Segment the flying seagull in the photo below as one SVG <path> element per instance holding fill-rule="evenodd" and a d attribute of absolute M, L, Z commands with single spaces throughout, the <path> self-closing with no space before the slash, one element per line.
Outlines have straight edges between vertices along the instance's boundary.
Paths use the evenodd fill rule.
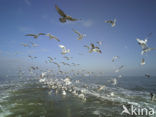
<path fill-rule="evenodd" d="M 82 34 L 80 33 L 76 30 L 72 29 L 77 35 L 78 33 L 78 38 L 76 39 L 81 40 L 82 40 L 82 37 L 83 39 L 86 35 L 87 34 Z"/>
<path fill-rule="evenodd" d="M 65 23 L 67 20 L 72 21 L 76 21 L 80 19 L 71 18 L 73 17 L 69 16 L 62 11 L 56 4 L 55 7 L 58 13 L 61 17 L 60 19 L 59 17 L 59 21 L 62 23 Z"/>
<path fill-rule="evenodd" d="M 35 39 L 36 39 L 41 35 L 45 35 L 45 33 L 39 33 L 37 34 L 27 34 L 24 36 L 31 36 Z"/>
<path fill-rule="evenodd" d="M 102 52 L 99 47 L 95 46 L 92 42 L 90 45 L 91 45 L 91 48 L 89 52 L 92 53 L 93 51 L 98 53 L 102 53 Z"/>
<path fill-rule="evenodd" d="M 52 57 L 48 56 L 50 64 L 54 59 Z"/>
<path fill-rule="evenodd" d="M 116 24 L 116 19 L 112 20 L 106 20 L 105 23 L 110 23 L 113 28 Z"/>
<path fill-rule="evenodd" d="M 145 65 L 145 61 L 143 57 L 140 64 L 141 65 Z"/>
<path fill-rule="evenodd" d="M 113 56 L 112 61 L 113 62 L 120 57 L 118 56 Z"/>
<path fill-rule="evenodd" d="M 23 43 L 20 45 L 23 45 L 25 47 L 30 47 L 30 45 L 28 44 Z"/>
<path fill-rule="evenodd" d="M 69 53 L 70 53 L 70 49 L 65 49 L 67 48 L 63 45 L 59 45 L 59 46 L 62 50 L 61 54 L 64 54 L 62 55 Z"/>
<path fill-rule="evenodd" d="M 147 47 L 148 48 L 144 48 L 141 52 L 141 55 L 143 55 L 143 54 L 148 52 L 152 50 L 155 50 L 155 48 L 151 48 Z"/>
<path fill-rule="evenodd" d="M 156 48 L 149 48 L 147 45 L 148 40 L 147 39 L 149 38 L 144 38 L 146 39 L 142 40 L 138 38 L 136 39 L 138 43 L 141 47 L 142 48 L 141 55 L 143 55 L 143 54 L 155 49 Z"/>
<path fill-rule="evenodd" d="M 49 33 L 48 33 L 44 36 L 48 36 L 50 40 L 53 39 L 57 40 L 59 42 L 61 41 L 56 37 L 52 35 Z"/>
<path fill-rule="evenodd" d="M 72 59 L 72 57 L 64 56 L 65 59 L 68 60 Z"/>
<path fill-rule="evenodd" d="M 104 43 L 101 41 L 96 42 L 97 44 L 102 45 Z"/>
<path fill-rule="evenodd" d="M 58 68 L 60 68 L 60 65 L 58 63 L 54 62 L 53 63 L 53 64 L 57 65 Z"/>
<path fill-rule="evenodd" d="M 84 45 L 84 47 L 88 48 L 89 52 L 90 53 L 94 52 L 101 53 L 102 53 L 102 52 L 99 47 L 95 46 L 92 42 L 90 45 L 91 46 Z"/>
<path fill-rule="evenodd" d="M 34 56 L 34 57 L 30 55 L 27 56 L 31 59 L 36 59 L 38 57 Z"/>

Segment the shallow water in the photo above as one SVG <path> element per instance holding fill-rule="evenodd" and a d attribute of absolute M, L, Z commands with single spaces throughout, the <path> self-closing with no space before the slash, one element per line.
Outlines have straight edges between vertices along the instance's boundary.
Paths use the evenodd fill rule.
<path fill-rule="evenodd" d="M 1 80 L 0 91 L 0 117 L 118 117 L 129 116 L 127 115 L 121 115 L 122 110 L 122 105 L 126 105 L 127 107 L 133 104 L 133 105 L 143 107 L 150 108 L 154 108 L 156 111 L 156 101 L 151 101 L 149 93 L 152 92 L 156 93 L 156 77 L 151 77 L 150 79 L 139 77 L 123 77 L 118 80 L 117 86 L 112 86 L 108 81 L 113 77 L 83 77 L 79 78 L 73 78 L 72 83 L 76 90 L 83 90 L 86 97 L 86 101 L 83 100 L 69 92 L 68 91 L 66 96 L 62 95 L 61 91 L 56 92 L 52 89 L 48 87 L 45 83 L 41 83 L 36 79 L 32 78 L 28 78 L 20 79 L 14 78 L 14 80 Z M 105 85 L 106 87 L 100 91 L 97 91 L 97 87 L 101 85 Z M 80 83 L 75 83 L 76 79 L 80 79 Z M 111 92 L 114 92 L 114 95 L 111 95 Z M 133 115 L 128 115 L 131 116 Z"/>

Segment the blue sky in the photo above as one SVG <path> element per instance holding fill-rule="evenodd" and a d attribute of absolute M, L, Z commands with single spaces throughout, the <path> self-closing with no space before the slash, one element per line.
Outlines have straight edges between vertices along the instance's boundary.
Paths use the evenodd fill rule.
<path fill-rule="evenodd" d="M 143 76 L 145 72 L 152 75 L 156 75 L 155 71 L 156 67 L 156 50 L 151 51 L 144 56 L 140 55 L 141 50 L 140 46 L 136 43 L 136 38 L 144 39 L 151 31 L 152 34 L 148 41 L 149 48 L 150 47 L 156 48 L 156 6 L 156 0 L 61 0 L 0 0 L 0 30 L 1 34 L 0 41 L 0 73 L 7 74 L 11 74 L 17 71 L 18 66 L 30 66 L 35 64 L 40 66 L 47 67 L 44 62 L 47 58 L 47 56 L 56 57 L 58 62 L 64 61 L 61 54 L 60 55 L 61 50 L 57 45 L 62 44 L 71 49 L 71 53 L 68 55 L 74 58 L 70 61 L 81 64 L 79 68 L 82 69 L 86 69 L 90 71 L 103 71 L 107 75 L 114 75 L 114 67 L 118 67 L 121 65 L 125 66 L 121 72 L 125 75 L 139 75 Z M 60 23 L 58 19 L 60 15 L 56 12 L 55 5 L 56 4 L 67 14 L 75 18 L 81 18 L 81 21 L 73 22 L 68 22 L 64 24 Z M 43 36 L 36 40 L 30 37 L 23 36 L 26 34 L 31 33 L 40 33 L 38 32 L 50 33 L 58 37 L 62 42 L 57 42 L 54 40 L 48 40 L 48 38 Z M 102 49 L 102 54 L 92 53 L 93 54 L 88 53 L 87 49 L 83 47 L 91 42 L 95 43 L 98 41 L 103 41 L 103 45 L 99 47 Z M 77 36 L 72 30 L 72 27 L 82 33 L 87 34 L 83 41 L 76 40 Z M 20 43 L 29 43 L 32 42 L 39 44 L 39 47 L 33 48 L 24 48 Z M 117 19 L 117 25 L 113 28 L 108 24 L 103 21 L 115 18 Z M 38 56 L 38 58 L 35 62 L 28 59 L 28 55 Z M 146 61 L 146 65 L 140 67 L 140 62 L 142 57 L 144 57 Z M 111 62 L 113 56 L 120 56 L 120 59 L 113 63 Z M 52 68 L 55 67 L 52 65 L 48 65 Z M 82 53 L 85 55 L 80 55 L 77 53 Z"/>

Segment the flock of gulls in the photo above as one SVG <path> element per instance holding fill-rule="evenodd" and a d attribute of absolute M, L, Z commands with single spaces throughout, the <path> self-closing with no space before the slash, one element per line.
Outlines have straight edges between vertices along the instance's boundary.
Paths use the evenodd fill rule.
<path fill-rule="evenodd" d="M 85 76 L 94 74 L 92 73 L 94 72 L 90 72 L 84 69 L 80 70 L 77 71 L 73 69 L 69 72 L 64 72 L 66 71 L 61 70 L 61 65 L 68 66 L 75 68 L 81 64 L 74 63 L 62 62 L 60 62 L 60 63 L 55 60 L 57 59 L 49 56 L 48 56 L 46 61 L 44 62 L 47 63 L 52 63 L 57 66 L 58 70 L 58 72 L 52 70 L 46 69 L 46 71 L 41 70 L 38 66 L 32 66 L 29 68 L 29 72 L 32 73 L 37 70 L 40 70 L 40 74 L 40 77 L 39 82 L 41 82 L 45 84 L 51 89 L 49 93 L 50 96 L 54 90 L 56 94 L 60 92 L 65 96 L 68 93 L 70 93 L 76 96 L 77 96 L 83 100 L 86 101 L 86 97 L 84 91 L 77 88 L 72 84 L 72 77 L 75 76 L 84 74 L 83 75 Z M 93 53 L 93 52 L 97 53 L 102 54 L 102 49 L 101 51 L 100 46 L 104 43 L 101 41 L 99 41 L 95 43 L 91 43 L 87 45 L 83 45 L 85 46 L 83 47 L 87 49 L 89 53 Z M 60 16 L 59 20 L 61 23 L 65 23 L 68 21 L 78 21 L 82 19 L 80 19 L 72 18 L 72 17 L 66 14 L 56 5 L 55 6 L 56 10 Z M 146 53 L 152 50 L 154 50 L 154 48 L 151 48 L 147 46 L 148 39 L 151 34 L 151 32 L 148 36 L 148 37 L 143 40 L 142 40 L 138 38 L 136 39 L 137 43 L 141 46 L 142 49 L 141 54 L 142 56 Z M 61 42 L 61 40 L 55 36 L 49 33 L 39 33 L 37 34 L 27 34 L 24 36 L 32 37 L 35 39 L 36 39 L 40 36 L 45 36 L 49 38 L 49 40 L 53 40 L 52 39 L 58 42 Z M 70 61 L 73 57 L 67 56 L 69 55 L 67 54 L 71 52 L 69 48 L 65 48 L 67 47 L 64 45 L 59 44 L 58 47 L 61 49 L 61 53 L 63 57 L 66 61 Z M 78 31 L 74 29 L 71 30 L 77 35 L 77 40 L 81 41 L 82 39 L 86 37 L 86 34 L 82 34 Z M 120 73 L 116 78 L 114 78 L 108 82 L 112 83 L 113 86 L 116 86 L 119 78 L 123 77 L 122 76 Z M 47 78 L 49 73 L 52 73 L 54 77 L 58 75 L 60 75 L 64 76 L 63 78 L 59 79 L 49 79 Z M 22 43 L 22 46 L 27 47 L 38 47 L 39 45 L 32 42 L 29 44 Z M 106 20 L 105 23 L 107 23 L 111 25 L 111 27 L 115 27 L 116 25 L 116 19 L 112 20 Z M 118 73 L 123 69 L 124 65 L 120 65 L 115 71 L 115 73 Z M 106 86 L 104 85 L 97 87 L 97 91 L 99 91 L 103 90 Z M 113 56 L 112 61 L 113 62 L 114 62 L 121 57 L 118 56 Z M 39 57 L 29 55 L 28 57 L 32 60 L 37 58 Z M 142 58 L 140 65 L 145 65 L 145 60 L 146 59 Z M 152 101 L 154 98 L 154 94 L 152 93 L 150 93 Z M 145 77 L 150 78 L 150 76 L 149 74 L 145 74 Z M 77 83 L 75 84 L 80 83 L 79 79 L 74 82 Z M 114 93 L 112 92 L 111 91 L 110 96 L 114 96 Z M 87 85 L 86 88 L 88 87 Z"/>

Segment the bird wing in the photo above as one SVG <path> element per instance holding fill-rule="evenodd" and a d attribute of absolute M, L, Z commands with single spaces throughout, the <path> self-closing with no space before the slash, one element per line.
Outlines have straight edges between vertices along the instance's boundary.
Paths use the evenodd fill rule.
<path fill-rule="evenodd" d="M 100 49 L 100 48 L 96 46 L 97 47 L 93 47 L 96 49 Z"/>
<path fill-rule="evenodd" d="M 73 29 L 72 29 L 74 32 L 80 36 L 82 35 L 77 31 Z"/>
<path fill-rule="evenodd" d="M 90 44 L 92 48 L 95 48 L 94 44 L 92 43 Z"/>
<path fill-rule="evenodd" d="M 111 20 L 106 20 L 105 23 L 113 23 L 113 21 Z"/>
<path fill-rule="evenodd" d="M 77 19 L 70 17 L 72 16 L 67 16 L 67 19 L 71 21 L 76 21 L 81 19 Z"/>
<path fill-rule="evenodd" d="M 58 37 L 53 36 L 53 38 L 59 42 L 61 41 L 57 38 Z"/>
<path fill-rule="evenodd" d="M 136 39 L 138 43 L 144 51 L 146 49 L 148 48 L 144 41 L 139 39 L 138 37 L 137 39 Z"/>
<path fill-rule="evenodd" d="M 63 45 L 59 45 L 60 48 L 65 49 L 65 46 Z"/>
<path fill-rule="evenodd" d="M 41 35 L 47 35 L 44 33 L 39 33 L 38 35 L 40 36 Z"/>
<path fill-rule="evenodd" d="M 90 49 L 90 47 L 86 45 L 83 46 L 87 48 Z"/>
<path fill-rule="evenodd" d="M 55 7 L 57 11 L 62 17 L 66 17 L 66 15 L 56 4 Z"/>
<path fill-rule="evenodd" d="M 27 34 L 24 36 L 37 36 L 34 34 Z"/>

